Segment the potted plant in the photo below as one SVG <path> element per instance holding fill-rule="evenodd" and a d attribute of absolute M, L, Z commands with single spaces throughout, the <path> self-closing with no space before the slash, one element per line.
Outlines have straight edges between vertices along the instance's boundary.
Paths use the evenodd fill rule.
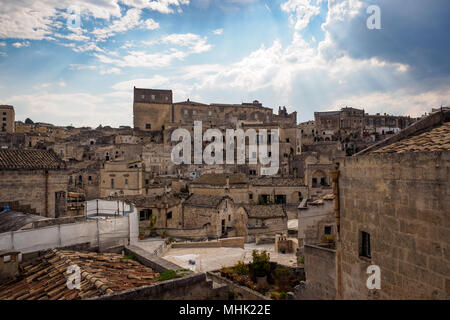
<path fill-rule="evenodd" d="M 139 240 L 144 240 L 145 238 L 145 228 L 140 228 L 139 231 Z"/>
<path fill-rule="evenodd" d="M 161 238 L 164 238 L 162 239 L 166 238 L 167 234 L 167 231 L 165 230 L 164 229 L 161 233 Z"/>

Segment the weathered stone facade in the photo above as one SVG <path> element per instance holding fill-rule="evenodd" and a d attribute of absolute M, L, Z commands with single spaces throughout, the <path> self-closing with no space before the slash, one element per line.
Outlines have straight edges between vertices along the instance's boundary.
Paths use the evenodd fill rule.
<path fill-rule="evenodd" d="M 14 133 L 15 131 L 15 114 L 14 107 L 9 105 L 0 105 L 0 134 L 9 133 Z"/>
<path fill-rule="evenodd" d="M 450 291 L 450 237 L 450 193 L 450 151 L 439 152 L 390 154 L 382 153 L 353 158 L 346 158 L 341 167 L 340 190 L 341 207 L 342 267 L 343 297 L 350 299 L 380 298 L 385 299 L 448 299 Z M 375 295 L 366 288 L 367 275 L 366 270 L 368 266 L 374 264 L 381 267 L 381 290 Z M 370 257 L 361 257 L 361 231 L 370 234 Z"/>
<path fill-rule="evenodd" d="M 0 170 L 0 201 L 5 203 L 17 201 L 22 205 L 28 205 L 33 209 L 41 216 L 54 218 L 66 215 L 66 208 L 59 205 L 57 200 L 61 193 L 66 197 L 67 193 L 67 175 L 64 171 L 54 170 Z"/>
<path fill-rule="evenodd" d="M 257 100 L 252 103 L 232 104 L 212 104 L 208 105 L 187 100 L 183 102 L 172 103 L 173 95 L 171 90 L 159 90 L 134 88 L 134 101 L 133 105 L 134 123 L 134 128 L 147 131 L 163 130 L 172 125 L 183 126 L 192 126 L 196 120 L 205 122 L 206 125 L 217 127 L 218 126 L 226 126 L 230 128 L 236 128 L 241 122 L 260 123 L 268 123 L 275 122 L 279 124 L 289 124 L 295 126 L 297 116 L 296 112 L 288 114 L 285 107 L 279 108 L 278 115 L 274 115 L 272 109 L 264 107 Z"/>

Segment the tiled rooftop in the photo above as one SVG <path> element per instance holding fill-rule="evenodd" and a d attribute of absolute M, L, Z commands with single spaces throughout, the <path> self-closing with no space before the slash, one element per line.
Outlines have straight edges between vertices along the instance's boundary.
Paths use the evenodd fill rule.
<path fill-rule="evenodd" d="M 50 152 L 43 150 L 22 150 L 6 149 L 2 149 L 0 152 L 0 168 L 5 169 L 56 169 L 60 168 L 63 163 L 56 155 Z"/>
<path fill-rule="evenodd" d="M 374 151 L 371 153 L 394 153 L 417 152 L 428 152 L 450 150 L 450 122 L 447 122 L 426 132 L 410 137 L 404 139 L 381 148 Z"/>
<path fill-rule="evenodd" d="M 136 207 L 157 208 L 164 208 L 167 206 L 172 207 L 178 205 L 181 201 L 180 195 L 173 193 L 169 193 L 161 195 L 127 195 L 118 197 L 114 197 L 114 199 L 123 200 L 121 201 L 129 202 L 133 203 Z"/>
<path fill-rule="evenodd" d="M 35 261 L 20 266 L 20 275 L 13 279 L 6 281 L 0 285 L 0 300 L 66 300 L 90 298 L 118 292 L 155 283 L 158 275 L 151 269 L 133 260 L 125 259 L 119 254 L 105 253 L 65 251 L 53 249 L 44 256 Z M 80 267 L 81 279 L 81 290 L 67 288 L 67 280 L 70 275 L 65 272 L 70 265 L 76 265 Z"/>
<path fill-rule="evenodd" d="M 207 207 L 216 208 L 224 198 L 224 196 L 213 195 L 197 194 L 193 194 L 183 203 L 186 205 L 194 206 Z"/>
<path fill-rule="evenodd" d="M 229 181 L 230 185 L 237 184 L 245 184 L 247 183 L 247 179 L 245 175 L 243 174 L 205 174 L 200 177 L 194 181 L 191 183 L 193 184 L 208 185 L 213 185 L 222 186 L 226 185 L 226 180 L 227 176 L 229 177 Z"/>
<path fill-rule="evenodd" d="M 264 218 L 283 217 L 287 217 L 287 215 L 283 205 L 244 205 L 245 211 L 246 209 L 247 215 L 251 218 Z"/>
<path fill-rule="evenodd" d="M 285 177 L 281 178 L 275 177 L 261 177 L 251 181 L 252 186 L 269 186 L 290 187 L 295 187 L 302 186 L 305 184 L 304 183 L 303 179 L 299 178 L 291 178 Z"/>

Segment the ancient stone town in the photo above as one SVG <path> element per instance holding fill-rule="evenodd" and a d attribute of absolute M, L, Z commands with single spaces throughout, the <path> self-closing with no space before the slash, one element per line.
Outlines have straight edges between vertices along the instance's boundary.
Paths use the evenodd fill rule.
<path fill-rule="evenodd" d="M 288 113 L 286 107 L 268 108 L 259 101 L 237 104 L 206 104 L 189 100 L 174 103 L 172 90 L 136 88 L 129 102 L 133 109 L 133 127 L 85 127 L 57 126 L 47 123 L 15 120 L 14 106 L 1 104 L 0 162 L 0 299 L 209 299 L 279 299 L 296 300 L 319 299 L 448 299 L 450 292 L 450 110 L 442 106 L 419 118 L 367 113 L 363 108 L 343 107 L 338 110 L 314 113 L 314 120 L 297 124 L 297 112 Z M 201 163 L 173 164 L 171 152 L 177 142 L 170 138 L 179 127 L 193 133 L 195 121 L 202 121 L 202 130 L 217 129 L 224 133 L 228 129 L 278 130 L 278 171 L 273 175 L 261 175 L 263 164 L 257 162 L 210 164 Z M 73 265 L 80 276 L 69 287 L 71 274 L 65 271 Z M 246 144 L 246 160 L 258 157 Z M 268 151 L 274 142 L 268 138 Z"/>

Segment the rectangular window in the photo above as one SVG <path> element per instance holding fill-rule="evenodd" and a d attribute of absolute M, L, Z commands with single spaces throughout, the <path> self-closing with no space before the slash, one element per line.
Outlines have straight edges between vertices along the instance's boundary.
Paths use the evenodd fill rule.
<path fill-rule="evenodd" d="M 150 209 L 144 209 L 146 210 L 141 210 L 139 214 L 139 218 L 141 222 L 142 221 L 149 220 L 150 216 L 152 216 L 152 210 Z"/>
<path fill-rule="evenodd" d="M 252 200 L 253 199 L 253 195 L 254 194 L 250 193 L 249 193 L 248 197 L 249 195 L 249 200 Z"/>
<path fill-rule="evenodd" d="M 360 256 L 364 257 L 371 258 L 371 251 L 370 238 L 370 234 L 366 232 L 362 231 L 360 233 Z"/>
<path fill-rule="evenodd" d="M 286 204 L 286 195 L 275 195 L 275 203 L 278 204 Z"/>
<path fill-rule="evenodd" d="M 324 234 L 327 235 L 331 235 L 332 233 L 332 227 L 330 226 L 325 226 L 324 229 Z"/>
<path fill-rule="evenodd" d="M 112 177 L 111 182 L 111 189 L 114 189 L 114 180 Z"/>
<path fill-rule="evenodd" d="M 151 99 L 154 100 L 156 99 L 156 96 L 155 95 L 151 95 Z"/>
<path fill-rule="evenodd" d="M 167 214 L 167 220 L 172 219 L 172 213 L 170 210 Z"/>
<path fill-rule="evenodd" d="M 151 129 L 151 124 L 146 123 L 148 124 L 146 124 L 146 129 Z"/>
<path fill-rule="evenodd" d="M 128 185 L 128 180 L 129 179 L 125 178 L 125 185 Z"/>

